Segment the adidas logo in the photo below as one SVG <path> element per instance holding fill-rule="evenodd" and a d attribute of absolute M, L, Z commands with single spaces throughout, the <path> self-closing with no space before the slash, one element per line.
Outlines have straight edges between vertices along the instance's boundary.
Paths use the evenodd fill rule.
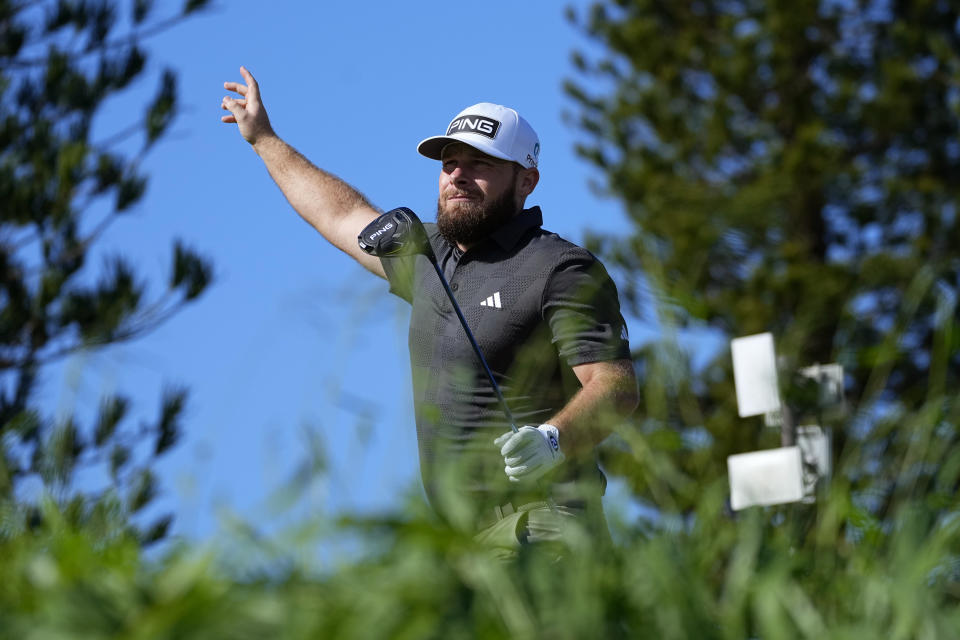
<path fill-rule="evenodd" d="M 488 297 L 483 301 L 481 301 L 480 306 L 499 308 L 502 308 L 501 300 L 500 295 L 499 291 Z"/>

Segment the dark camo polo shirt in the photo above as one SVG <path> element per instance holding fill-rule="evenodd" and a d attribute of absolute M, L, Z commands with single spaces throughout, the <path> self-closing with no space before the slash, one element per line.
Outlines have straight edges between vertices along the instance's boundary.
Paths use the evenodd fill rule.
<path fill-rule="evenodd" d="M 425 225 L 437 259 L 519 426 L 546 423 L 580 387 L 571 366 L 630 357 L 625 324 L 620 312 L 616 288 L 601 263 L 589 252 L 542 228 L 542 216 L 538 206 L 523 212 L 466 253 L 449 244 L 432 224 Z M 434 270 L 425 256 L 381 259 L 392 292 L 412 304 L 409 343 L 421 472 L 427 495 L 434 507 L 465 499 L 477 509 L 539 497 L 536 490 L 510 483 L 503 472 L 504 461 L 492 441 L 511 427 Z M 594 458 L 567 461 L 539 486 L 603 481 Z"/>

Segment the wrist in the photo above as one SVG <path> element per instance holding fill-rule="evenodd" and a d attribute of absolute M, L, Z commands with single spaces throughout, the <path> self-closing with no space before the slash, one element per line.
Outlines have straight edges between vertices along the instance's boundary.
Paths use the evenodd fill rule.
<path fill-rule="evenodd" d="M 554 425 L 547 423 L 543 423 L 536 428 L 542 433 L 555 456 L 564 456 L 560 446 L 560 436 L 559 429 Z"/>
<path fill-rule="evenodd" d="M 255 152 L 262 157 L 283 144 L 281 139 L 277 135 L 272 128 L 267 128 L 254 136 L 250 141 L 250 143 Z"/>

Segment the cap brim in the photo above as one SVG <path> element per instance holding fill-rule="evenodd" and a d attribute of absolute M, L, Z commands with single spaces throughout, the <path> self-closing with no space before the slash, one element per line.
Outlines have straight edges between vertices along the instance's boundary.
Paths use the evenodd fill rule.
<path fill-rule="evenodd" d="M 418 145 L 417 150 L 421 155 L 434 160 L 441 160 L 443 149 L 450 143 L 458 142 L 466 144 L 486 154 L 499 159 L 511 161 L 514 160 L 493 147 L 484 143 L 482 140 L 475 141 L 464 137 L 434 136 L 421 141 Z"/>

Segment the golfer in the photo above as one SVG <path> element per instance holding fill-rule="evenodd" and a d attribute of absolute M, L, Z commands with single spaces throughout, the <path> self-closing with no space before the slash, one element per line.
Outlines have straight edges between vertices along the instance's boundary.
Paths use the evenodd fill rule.
<path fill-rule="evenodd" d="M 637 387 L 615 285 L 591 253 L 542 228 L 541 209 L 524 205 L 539 182 L 540 143 L 532 127 L 512 109 L 485 102 L 466 108 L 449 123 L 444 134 L 426 138 L 418 145 L 419 154 L 441 162 L 436 224 L 425 225 L 435 255 L 518 424 L 524 425 L 514 433 L 431 264 L 424 256 L 376 258 L 361 251 L 357 234 L 381 214 L 358 190 L 313 164 L 274 133 L 254 77 L 241 66 L 242 82 L 225 82 L 224 88 L 241 96 L 223 98 L 224 123 L 236 123 L 294 209 L 326 239 L 390 285 L 390 291 L 412 304 L 409 341 L 421 474 L 427 496 L 436 511 L 454 525 L 471 527 L 480 539 L 509 552 L 529 543 L 572 544 L 575 538 L 604 544 L 610 540 L 600 501 L 606 482 L 596 462 L 594 447 L 610 433 L 610 423 L 630 413 L 637 404 Z"/>

